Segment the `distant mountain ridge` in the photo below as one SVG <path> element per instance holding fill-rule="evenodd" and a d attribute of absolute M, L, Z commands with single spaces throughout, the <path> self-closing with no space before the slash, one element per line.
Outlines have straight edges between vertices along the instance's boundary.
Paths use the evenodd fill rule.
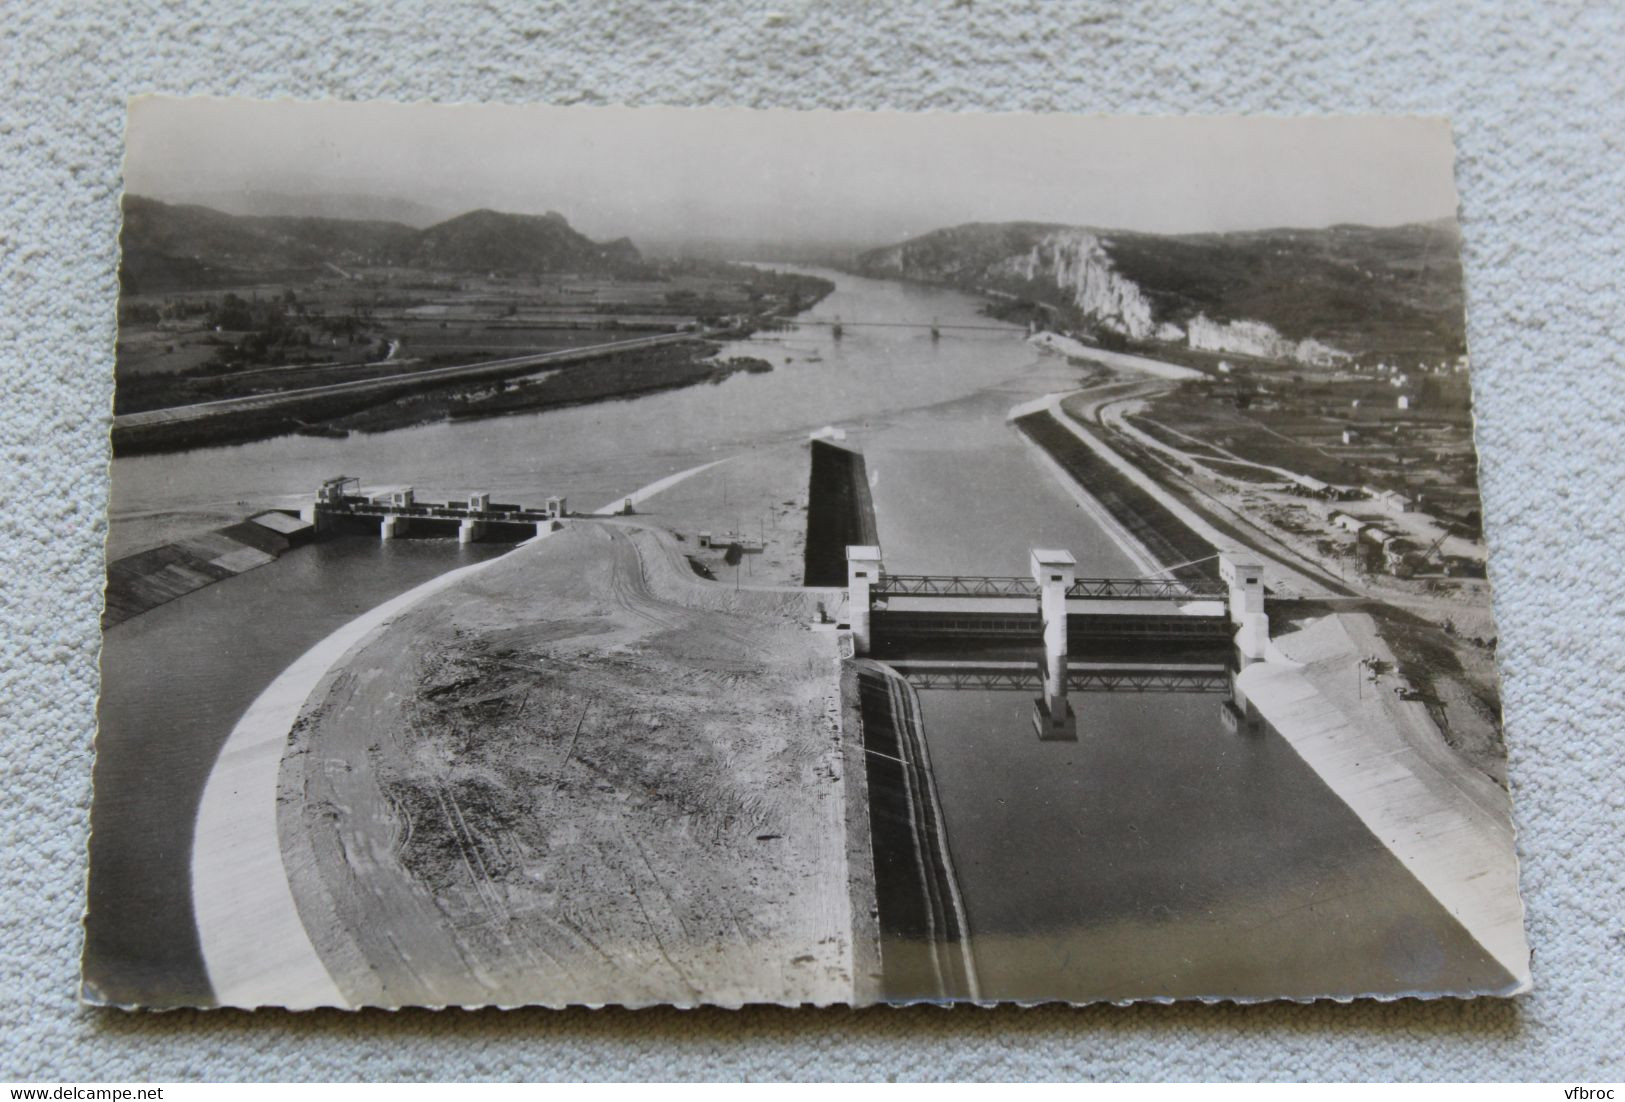
<path fill-rule="evenodd" d="M 636 247 L 626 238 L 600 244 L 575 231 L 561 214 L 527 215 L 478 210 L 420 229 L 399 222 L 285 215 L 257 216 L 228 214 L 202 206 L 168 203 L 128 194 L 123 205 L 121 280 L 126 291 L 136 293 L 206 287 L 334 265 L 395 265 L 455 271 L 494 271 L 525 274 L 568 273 L 636 274 L 644 263 Z"/>
<path fill-rule="evenodd" d="M 171 205 L 203 206 L 226 214 L 245 216 L 278 216 L 315 217 L 364 221 L 386 221 L 403 223 L 414 228 L 423 228 L 445 220 L 456 212 L 402 197 L 358 192 L 337 192 L 315 191 L 296 192 L 249 188 L 231 188 L 170 195 L 163 200 Z"/>
<path fill-rule="evenodd" d="M 1326 366 L 1357 356 L 1383 355 L 1431 362 L 1459 356 L 1465 349 L 1459 232 L 1453 220 L 1388 227 L 1341 225 L 1320 229 L 1281 229 L 1224 233 L 1165 235 L 1036 222 L 974 223 L 946 228 L 859 255 L 855 267 L 861 274 L 949 285 L 968 290 L 1008 294 L 1046 305 L 1071 327 L 1140 344 L 1177 343 L 1201 350 Z"/>
<path fill-rule="evenodd" d="M 626 270 L 642 262 L 638 250 L 627 237 L 604 243 L 596 243 L 571 228 L 564 216 L 552 211 L 540 216 L 501 213 L 484 209 L 469 212 L 427 228 L 416 237 L 406 255 L 409 263 L 425 267 L 456 270 L 490 269 L 529 272 Z"/>

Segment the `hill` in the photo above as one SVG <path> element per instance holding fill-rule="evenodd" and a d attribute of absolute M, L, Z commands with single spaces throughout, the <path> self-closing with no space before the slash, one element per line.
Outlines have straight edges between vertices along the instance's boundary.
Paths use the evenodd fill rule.
<path fill-rule="evenodd" d="M 208 190 L 171 196 L 167 202 L 206 207 L 223 213 L 244 216 L 283 216 L 318 217 L 359 221 L 384 221 L 401 223 L 416 228 L 423 228 L 444 220 L 450 212 L 445 209 L 399 197 L 364 193 L 295 192 L 260 189 Z"/>
<path fill-rule="evenodd" d="M 554 211 L 540 216 L 501 213 L 484 209 L 466 213 L 423 230 L 403 254 L 403 262 L 412 266 L 443 270 L 494 270 L 533 273 L 564 272 L 628 272 L 642 263 L 637 248 L 626 238 L 599 244 L 572 229 L 564 217 Z"/>
<path fill-rule="evenodd" d="M 859 255 L 855 267 L 862 274 L 942 284 L 1011 296 L 1039 304 L 1066 325 L 1102 338 L 1134 344 L 1183 344 L 1196 349 L 1326 366 L 1350 358 L 1384 357 L 1402 362 L 1435 362 L 1460 356 L 1465 348 L 1459 233 L 1454 220 L 1389 227 L 1341 225 L 1320 229 L 1281 229 L 1215 234 L 1162 235 L 1030 222 L 970 224 L 948 228 Z"/>
<path fill-rule="evenodd" d="M 229 214 L 203 206 L 172 204 L 129 194 L 123 202 L 121 281 L 126 293 L 148 293 L 238 284 L 314 271 L 330 264 L 339 266 L 394 265 L 453 271 L 499 271 L 527 274 L 561 272 L 633 274 L 642 267 L 638 250 L 626 239 L 599 244 L 574 231 L 558 213 L 537 216 L 475 211 L 420 230 L 399 222 L 303 216 L 250 216 Z"/>

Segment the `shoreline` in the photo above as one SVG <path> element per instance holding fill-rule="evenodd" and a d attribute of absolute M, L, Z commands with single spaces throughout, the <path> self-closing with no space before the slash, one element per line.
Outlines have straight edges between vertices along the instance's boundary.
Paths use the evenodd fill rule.
<path fill-rule="evenodd" d="M 1294 655 L 1307 644 L 1320 661 L 1334 654 L 1342 668 L 1355 668 L 1363 652 L 1384 646 L 1376 630 L 1362 632 L 1365 651 L 1352 638 L 1350 621 L 1361 614 L 1336 612 L 1298 631 L 1271 640 L 1267 658 L 1238 675 L 1238 686 L 1256 709 L 1421 884 L 1515 980 L 1514 994 L 1529 989 L 1531 978 L 1509 797 L 1449 747 L 1423 703 L 1411 701 L 1395 706 L 1408 711 L 1403 722 L 1388 709 L 1367 707 L 1352 721 L 1326 691 L 1338 672 L 1307 673 L 1308 654 Z M 1138 483 L 1198 534 L 1221 546 L 1233 543 L 1161 488 L 1152 478 L 1073 420 L 1062 409 L 1063 394 L 1012 409 L 1012 415 L 1043 410 L 1108 462 Z M 1323 652 L 1333 634 L 1342 634 L 1344 645 Z M 1374 688 L 1370 695 L 1375 701 L 1386 688 Z M 1267 553 L 1250 548 L 1270 563 Z"/>
<path fill-rule="evenodd" d="M 854 711 L 860 735 L 855 751 L 863 755 L 868 803 L 864 812 L 876 876 L 872 882 L 879 958 L 879 998 L 894 1005 L 980 1000 L 981 995 L 969 923 L 933 773 L 918 697 L 909 682 L 884 661 L 863 657 L 843 662 L 842 690 L 853 694 L 842 703 Z M 889 872 L 883 883 L 877 871 L 882 862 Z M 903 866 L 909 866 L 907 880 L 901 876 Z"/>
<path fill-rule="evenodd" d="M 358 616 L 309 649 L 274 679 L 240 718 L 219 751 L 204 788 L 193 833 L 191 897 L 200 946 L 217 1005 L 244 1008 L 273 1005 L 296 1009 L 349 1006 L 317 953 L 299 915 L 288 880 L 276 824 L 278 773 L 291 730 L 315 685 L 351 651 L 427 597 L 505 559 L 504 555 L 444 573 Z"/>
<path fill-rule="evenodd" d="M 1039 463 L 1060 484 L 1079 506 L 1113 541 L 1124 554 L 1147 576 L 1162 572 L 1165 568 L 1142 542 L 1135 537 L 1100 503 L 1098 499 L 1075 479 L 1041 446 L 1028 435 L 1018 431 L 1018 435 Z M 1010 422 L 1032 411 L 1024 406 L 1013 407 L 1009 415 Z"/>
<path fill-rule="evenodd" d="M 310 695 L 345 658 L 423 600 L 481 570 L 508 559 L 510 552 L 442 574 L 365 612 L 313 646 L 282 671 L 240 717 L 220 749 L 206 781 L 192 838 L 192 908 L 209 980 L 219 1005 L 244 1006 L 275 1004 L 294 1008 L 348 1005 L 322 964 L 294 904 L 276 822 L 277 781 L 285 746 Z M 729 457 L 667 476 L 627 494 L 635 504 L 733 458 Z M 268 920 L 272 925 L 269 938 L 259 929 L 251 945 L 242 945 L 238 933 Z M 276 961 L 267 968 L 250 963 L 263 952 Z M 287 995 L 278 976 L 292 976 L 295 995 Z M 597 514 L 613 513 L 627 498 L 603 506 Z M 517 545 L 523 547 L 548 537 L 549 531 Z"/>
<path fill-rule="evenodd" d="M 545 613 L 538 622 L 510 603 L 511 584 L 483 580 L 440 597 L 351 648 L 307 698 L 282 764 L 281 836 L 308 835 L 311 848 L 295 854 L 292 890 L 301 911 L 315 914 L 316 948 L 350 1005 L 740 1005 L 763 1002 L 851 1003 L 860 979 L 855 875 L 847 863 L 845 754 L 833 633 L 810 632 L 810 596 L 773 590 L 734 590 L 694 577 L 671 535 L 628 520 L 572 523 L 544 548 L 498 559 L 503 578 L 522 577 Z M 509 693 L 517 706 L 488 721 L 507 733 L 457 751 L 444 743 L 464 683 L 479 684 L 481 716 L 492 693 Z M 443 864 L 440 838 L 449 829 L 469 864 Z M 554 803 L 569 801 L 571 829 L 560 836 Z M 719 923 L 736 933 L 719 941 L 696 934 Z M 760 675 L 741 682 L 743 663 L 762 665 Z M 772 779 L 739 791 L 741 776 Z M 593 945 L 616 944 L 613 961 Z M 629 650 L 649 657 L 627 666 Z"/>
<path fill-rule="evenodd" d="M 1134 354 L 1115 352 L 1086 344 L 1075 339 L 1051 332 L 1041 332 L 1028 338 L 1029 343 L 1072 360 L 1084 360 L 1097 362 L 1113 368 L 1174 380 L 1198 379 L 1208 377 L 1201 371 Z"/>
<path fill-rule="evenodd" d="M 1394 705 L 1420 711 L 1407 726 L 1386 711 L 1382 687 L 1374 687 L 1354 719 L 1332 690 L 1356 664 L 1360 652 L 1342 614 L 1334 614 L 1272 642 L 1283 658 L 1254 664 L 1238 674 L 1237 685 L 1248 701 L 1401 863 L 1515 981 L 1511 995 L 1530 990 L 1532 980 L 1509 799 L 1503 790 L 1488 791 L 1489 781 L 1469 792 L 1475 774 L 1440 741 L 1442 753 L 1428 754 L 1414 741 L 1433 726 L 1424 706 L 1414 701 Z"/>

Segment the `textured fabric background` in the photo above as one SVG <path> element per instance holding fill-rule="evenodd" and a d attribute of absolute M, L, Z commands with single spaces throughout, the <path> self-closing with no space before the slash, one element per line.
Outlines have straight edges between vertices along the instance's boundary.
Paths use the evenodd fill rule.
<path fill-rule="evenodd" d="M 1621 200 L 1625 198 L 1625 7 L 1605 3 L 1011 4 L 981 0 L 904 4 L 524 4 L 129 3 L 85 6 L 15 1 L 4 6 L 0 111 L 0 410 L 5 454 L 0 499 L 3 739 L 0 1079 L 725 1077 L 1364 1077 L 1617 1079 L 1625 1075 L 1622 727 L 1625 709 L 1624 445 Z M 124 99 L 137 91 L 310 97 L 1149 112 L 1420 112 L 1449 114 L 1457 136 L 1483 485 L 1501 632 L 1507 723 L 1537 990 L 1517 1002 L 834 1011 L 137 1015 L 81 1009 L 74 1003 L 93 729 Z"/>

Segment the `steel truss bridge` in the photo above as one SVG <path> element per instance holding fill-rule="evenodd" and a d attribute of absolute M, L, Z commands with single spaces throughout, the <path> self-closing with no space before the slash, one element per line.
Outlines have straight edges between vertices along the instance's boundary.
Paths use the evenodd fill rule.
<path fill-rule="evenodd" d="M 1037 598 L 1040 594 L 1040 585 L 1032 577 L 884 574 L 870 592 L 875 597 Z M 1065 591 L 1068 599 L 1171 601 L 1227 600 L 1228 587 L 1220 581 L 1194 581 L 1164 578 L 1079 578 Z"/>
<path fill-rule="evenodd" d="M 872 613 L 874 636 L 887 641 L 953 638 L 965 640 L 1036 642 L 1042 638 L 1043 622 L 1038 612 L 1020 614 L 932 611 L 884 611 Z M 1227 642 L 1233 630 L 1227 617 L 1173 614 L 1073 613 L 1067 617 L 1067 636 L 1076 644 L 1103 639 L 1156 641 Z"/>
<path fill-rule="evenodd" d="M 941 323 L 902 321 L 843 321 L 838 319 L 816 318 L 791 318 L 793 324 L 798 326 L 832 328 L 900 328 L 924 330 L 931 329 L 942 331 L 992 331 L 1024 336 L 1027 331 L 1024 326 L 968 323 Z"/>
<path fill-rule="evenodd" d="M 346 495 L 340 502 L 317 504 L 318 511 L 329 514 L 376 518 L 393 517 L 433 520 L 478 520 L 496 523 L 533 523 L 555 518 L 558 514 L 539 509 L 516 506 L 498 505 L 485 509 L 472 509 L 460 502 L 439 503 L 415 502 L 410 505 L 397 505 L 359 496 Z"/>
<path fill-rule="evenodd" d="M 1216 665 L 1187 668 L 1162 668 L 1094 666 L 1069 668 L 1066 680 L 1067 692 L 1098 692 L 1179 693 L 1229 695 L 1232 691 L 1228 668 Z M 1043 672 L 1035 665 L 980 666 L 963 664 L 935 664 L 916 662 L 894 662 L 893 667 L 916 689 L 980 690 L 1032 692 L 1043 687 Z"/>

